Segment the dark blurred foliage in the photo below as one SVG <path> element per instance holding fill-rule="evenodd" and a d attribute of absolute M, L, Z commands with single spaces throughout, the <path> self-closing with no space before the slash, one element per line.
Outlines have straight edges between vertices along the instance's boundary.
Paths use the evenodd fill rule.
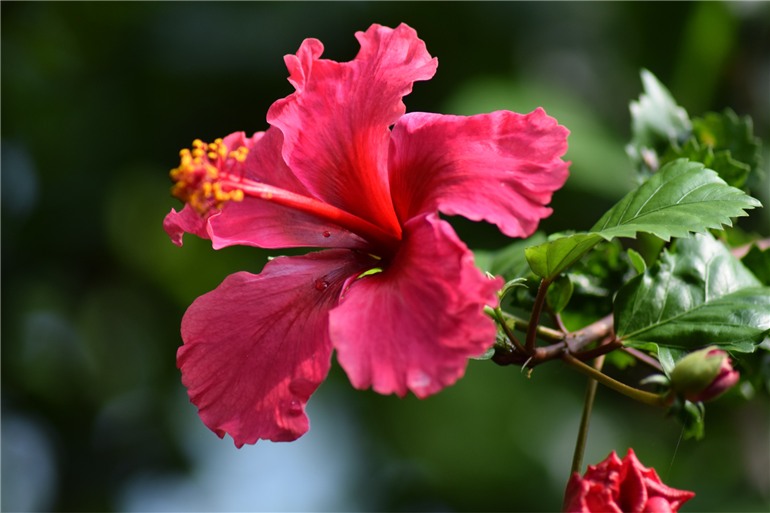
<path fill-rule="evenodd" d="M 135 483 L 177 480 L 202 472 L 181 432 L 199 423 L 186 399 L 174 364 L 179 321 L 187 305 L 235 270 L 259 271 L 268 253 L 236 247 L 217 252 L 189 235 L 183 250 L 171 245 L 160 222 L 176 201 L 169 197 L 167 171 L 177 164 L 177 152 L 196 138 L 208 140 L 239 130 L 263 130 L 268 105 L 291 92 L 281 56 L 295 51 L 304 37 L 319 37 L 334 60 L 350 60 L 358 49 L 353 33 L 374 23 L 413 25 L 440 63 L 436 78 L 418 85 L 406 101 L 408 109 L 462 114 L 504 108 L 527 112 L 540 104 L 571 130 L 572 179 L 554 199 L 555 214 L 541 225 L 545 231 L 587 228 L 631 186 L 630 164 L 622 150 L 629 137 L 628 102 L 640 94 L 639 68 L 654 72 L 692 116 L 728 107 L 754 118 L 756 132 L 767 144 L 770 127 L 770 3 L 438 3 L 183 3 L 2 3 L 2 330 L 3 510 L 111 511 L 135 507 L 124 498 Z M 455 386 L 424 402 L 353 391 L 338 367 L 311 402 L 313 422 L 343 422 L 359 433 L 355 451 L 348 436 L 318 438 L 312 429 L 307 443 L 323 444 L 329 459 L 348 458 L 356 472 L 337 484 L 336 502 L 307 504 L 301 509 L 427 510 L 553 510 L 559 508 L 580 412 L 584 379 L 557 364 L 537 369 L 530 378 L 488 362 L 471 362 L 467 376 Z M 601 389 L 589 442 L 587 464 L 633 445 L 643 463 L 657 468 L 667 483 L 699 493 L 684 511 L 766 511 L 770 506 L 770 409 L 766 396 L 747 400 L 736 393 L 708 407 L 706 440 L 678 444 L 679 427 L 661 414 Z M 493 228 L 457 220 L 462 237 L 473 247 L 494 248 L 505 243 Z M 261 443 L 239 452 L 207 431 L 203 439 L 244 460 L 292 450 L 290 445 Z M 273 491 L 301 497 L 313 483 L 287 479 Z M 235 509 L 281 509 L 281 504 L 255 495 Z M 743 223 L 747 230 L 770 234 L 767 211 Z M 322 477 L 329 465 L 318 458 L 308 475 Z M 268 475 L 249 476 L 255 486 Z M 155 494 L 171 494 L 158 485 Z"/>

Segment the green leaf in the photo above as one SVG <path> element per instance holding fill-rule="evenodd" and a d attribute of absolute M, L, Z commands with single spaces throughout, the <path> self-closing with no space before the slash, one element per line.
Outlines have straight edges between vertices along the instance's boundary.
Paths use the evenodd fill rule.
<path fill-rule="evenodd" d="M 630 262 L 638 274 L 644 273 L 647 267 L 644 259 L 640 253 L 630 247 L 627 251 L 627 254 Z"/>
<path fill-rule="evenodd" d="M 571 280 L 568 275 L 562 275 L 555 280 L 547 291 L 546 298 L 549 307 L 556 313 L 560 313 L 568 304 L 572 296 L 574 288 Z"/>
<path fill-rule="evenodd" d="M 526 248 L 525 252 L 526 258 L 533 272 L 543 278 L 552 279 L 568 267 L 577 261 L 603 239 L 601 235 L 594 233 L 577 233 L 572 235 L 561 237 L 533 247 Z"/>
<path fill-rule="evenodd" d="M 760 206 L 759 201 L 747 195 L 741 190 L 728 186 L 713 170 L 707 169 L 701 164 L 680 159 L 667 164 L 638 188 L 630 192 L 618 203 L 605 213 L 589 232 L 577 233 L 526 249 L 526 257 L 533 271 L 543 278 L 552 279 L 579 259 L 603 239 L 610 240 L 616 237 L 635 237 L 638 232 L 648 233 L 665 240 L 675 237 L 686 237 L 692 232 L 703 232 L 709 229 L 731 224 L 731 217 L 746 216 L 745 210 Z"/>
<path fill-rule="evenodd" d="M 703 144 L 713 148 L 715 152 L 726 152 L 731 158 L 744 164 L 753 170 L 759 167 L 761 156 L 761 140 L 753 135 L 753 120 L 748 116 L 740 117 L 732 110 L 728 109 L 721 113 L 707 113 L 704 117 L 693 120 L 693 132 L 697 139 Z"/>
<path fill-rule="evenodd" d="M 680 158 L 686 158 L 692 161 L 699 162 L 710 168 L 715 170 L 723 180 L 731 186 L 740 187 L 744 184 L 751 170 L 750 166 L 732 158 L 728 151 L 721 151 L 715 154 L 713 147 L 701 143 L 693 135 L 681 148 L 672 146 L 668 151 L 661 159 L 661 163 L 665 163 Z"/>
<path fill-rule="evenodd" d="M 650 71 L 642 69 L 641 75 L 644 91 L 640 96 L 638 101 L 632 101 L 630 105 L 632 132 L 632 139 L 627 148 L 627 152 L 643 171 L 654 172 L 658 166 L 658 156 L 663 154 L 670 145 L 688 136 L 691 130 L 691 124 L 686 110 L 678 106 L 671 94 Z"/>
<path fill-rule="evenodd" d="M 612 310 L 612 297 L 615 291 L 636 274 L 631 267 L 620 240 L 601 241 L 583 258 L 554 281 L 549 291 L 565 276 L 569 277 L 573 290 L 568 307 L 560 312 L 562 321 L 568 330 L 574 330 L 584 327 Z"/>
<path fill-rule="evenodd" d="M 761 206 L 760 202 L 738 189 L 729 186 L 713 171 L 699 163 L 678 159 L 667 164 L 637 189 L 629 193 L 594 225 L 592 231 L 600 233 L 604 238 L 619 237 L 634 237 L 637 232 L 646 232 L 665 240 L 675 237 L 683 237 L 692 232 L 703 232 L 710 228 L 718 229 L 723 225 L 731 225 L 730 217 L 746 216 L 745 210 Z"/>
<path fill-rule="evenodd" d="M 663 253 L 657 264 L 627 283 L 616 295 L 614 316 L 616 335 L 626 345 L 655 350 L 659 346 L 670 348 L 689 350 L 709 345 L 718 345 L 725 349 L 750 353 L 770 332 L 770 287 L 763 287 L 754 275 L 733 256 L 727 248 L 709 235 L 699 235 L 693 238 L 678 240 L 673 251 Z"/>
<path fill-rule="evenodd" d="M 511 290 L 518 287 L 527 288 L 527 279 L 522 277 L 518 277 L 506 282 L 498 294 L 501 301 Z"/>
<path fill-rule="evenodd" d="M 723 113 L 708 113 L 702 118 L 693 118 L 692 136 L 680 147 L 673 145 L 661 159 L 661 164 L 682 157 L 697 161 L 714 170 L 731 186 L 742 187 L 752 173 L 760 173 L 761 147 L 760 141 L 753 133 L 753 123 L 749 116 L 739 117 L 733 111 L 728 109 Z"/>

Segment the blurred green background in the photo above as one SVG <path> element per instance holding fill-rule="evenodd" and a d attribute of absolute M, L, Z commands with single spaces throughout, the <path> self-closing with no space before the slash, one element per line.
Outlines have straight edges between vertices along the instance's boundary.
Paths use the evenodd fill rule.
<path fill-rule="evenodd" d="M 181 316 L 190 302 L 236 270 L 260 271 L 268 253 L 235 247 L 217 252 L 189 235 L 182 250 L 172 245 L 160 226 L 165 213 L 179 204 L 169 196 L 168 170 L 178 164 L 177 152 L 197 137 L 207 141 L 240 129 L 249 133 L 266 128 L 265 114 L 271 102 L 292 92 L 281 57 L 296 50 L 304 37 L 318 37 L 326 46 L 325 57 L 348 61 L 359 48 L 352 34 L 374 23 L 412 25 L 439 61 L 438 75 L 406 97 L 407 109 L 466 114 L 504 108 L 527 112 L 540 105 L 570 129 L 571 180 L 554 199 L 555 214 L 541 225 L 545 230 L 586 229 L 631 186 L 630 165 L 623 148 L 629 137 L 628 102 L 640 93 L 639 68 L 654 72 L 692 116 L 729 107 L 754 117 L 756 133 L 768 144 L 770 128 L 770 3 L 496 3 L 183 3 L 1 3 L 2 27 L 2 510 L 6 511 L 550 511 L 559 509 L 582 404 L 584 379 L 556 363 L 538 368 L 529 380 L 513 368 L 473 361 L 460 383 L 423 402 L 354 391 L 338 367 L 309 403 L 312 430 L 295 444 L 260 443 L 240 450 L 206 430 L 188 402 L 174 363 Z M 679 442 L 680 427 L 661 413 L 600 388 L 586 459 L 589 464 L 632 445 L 644 464 L 656 467 L 666 483 L 698 493 L 683 511 L 765 511 L 770 509 L 770 405 L 766 396 L 747 400 L 734 394 L 708 407 L 706 440 Z M 493 228 L 459 221 L 458 228 L 472 247 L 493 248 L 505 243 Z M 767 211 L 755 213 L 745 227 L 769 235 Z"/>

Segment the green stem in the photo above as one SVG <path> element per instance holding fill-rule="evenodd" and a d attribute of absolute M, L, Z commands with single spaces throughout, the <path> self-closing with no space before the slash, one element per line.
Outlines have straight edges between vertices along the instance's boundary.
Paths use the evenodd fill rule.
<path fill-rule="evenodd" d="M 627 347 L 623 348 L 623 350 L 630 355 L 661 372 L 663 372 L 663 369 L 659 361 L 643 352 L 633 348 Z"/>
<path fill-rule="evenodd" d="M 590 350 L 582 351 L 578 353 L 571 353 L 582 361 L 589 361 L 604 355 L 610 352 L 623 347 L 621 342 L 617 340 L 614 340 L 598 346 Z"/>
<path fill-rule="evenodd" d="M 535 343 L 537 331 L 537 327 L 541 313 L 544 307 L 548 288 L 550 285 L 551 281 L 547 279 L 543 279 L 540 284 L 537 293 L 531 314 L 526 336 L 525 345 L 528 354 L 533 354 L 535 347 Z"/>
<path fill-rule="evenodd" d="M 502 328 L 506 336 L 511 342 L 513 344 L 517 351 L 524 353 L 525 349 L 515 336 L 511 328 L 506 321 L 503 311 L 499 307 L 493 308 L 486 306 L 485 311 L 486 313 L 494 318 Z"/>
<path fill-rule="evenodd" d="M 565 339 L 569 351 L 574 354 L 580 351 L 593 342 L 608 336 L 612 333 L 613 323 L 612 313 L 600 319 L 576 332 L 568 334 Z"/>
<path fill-rule="evenodd" d="M 568 331 L 562 319 L 560 314 L 555 312 L 552 312 L 552 317 L 555 324 L 559 331 L 563 333 L 568 333 Z"/>
<path fill-rule="evenodd" d="M 589 378 L 587 384 L 582 415 L 575 447 L 570 475 L 575 472 L 580 473 L 586 445 L 591 413 L 595 398 L 598 381 L 593 378 Z M 595 360 L 594 367 L 596 371 L 600 372 L 604 361 L 604 354 Z"/>
<path fill-rule="evenodd" d="M 559 342 L 565 340 L 565 333 L 554 329 L 543 326 L 536 326 L 536 336 L 541 339 L 553 342 Z M 501 310 L 502 316 L 509 322 L 513 323 L 512 329 L 518 328 L 526 333 L 528 331 L 530 323 L 523 319 L 514 315 Z"/>
<path fill-rule="evenodd" d="M 570 354 L 566 352 L 561 355 L 563 361 L 580 372 L 596 380 L 602 384 L 626 396 L 648 405 L 658 407 L 664 407 L 667 399 L 661 395 L 655 394 L 637 389 L 624 384 L 616 380 L 597 370 L 593 367 L 584 363 Z"/>

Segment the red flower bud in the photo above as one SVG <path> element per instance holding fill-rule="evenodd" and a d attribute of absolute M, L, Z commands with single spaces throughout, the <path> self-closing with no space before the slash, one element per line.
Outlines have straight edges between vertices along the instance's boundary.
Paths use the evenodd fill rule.
<path fill-rule="evenodd" d="M 719 396 L 737 383 L 740 377 L 739 372 L 733 369 L 731 360 L 725 351 L 711 346 L 691 353 L 679 360 L 671 373 L 671 387 L 686 399 L 692 402 L 701 402 L 710 400 Z"/>
<path fill-rule="evenodd" d="M 631 448 L 624 459 L 619 459 L 614 451 L 602 462 L 595 466 L 589 466 L 583 477 L 574 472 L 567 485 L 564 503 L 564 512 L 595 513 L 599 512 L 616 513 L 632 512 L 637 513 L 676 513 L 683 503 L 695 496 L 693 492 L 671 488 L 662 483 L 654 469 L 644 467 L 636 457 Z"/>

